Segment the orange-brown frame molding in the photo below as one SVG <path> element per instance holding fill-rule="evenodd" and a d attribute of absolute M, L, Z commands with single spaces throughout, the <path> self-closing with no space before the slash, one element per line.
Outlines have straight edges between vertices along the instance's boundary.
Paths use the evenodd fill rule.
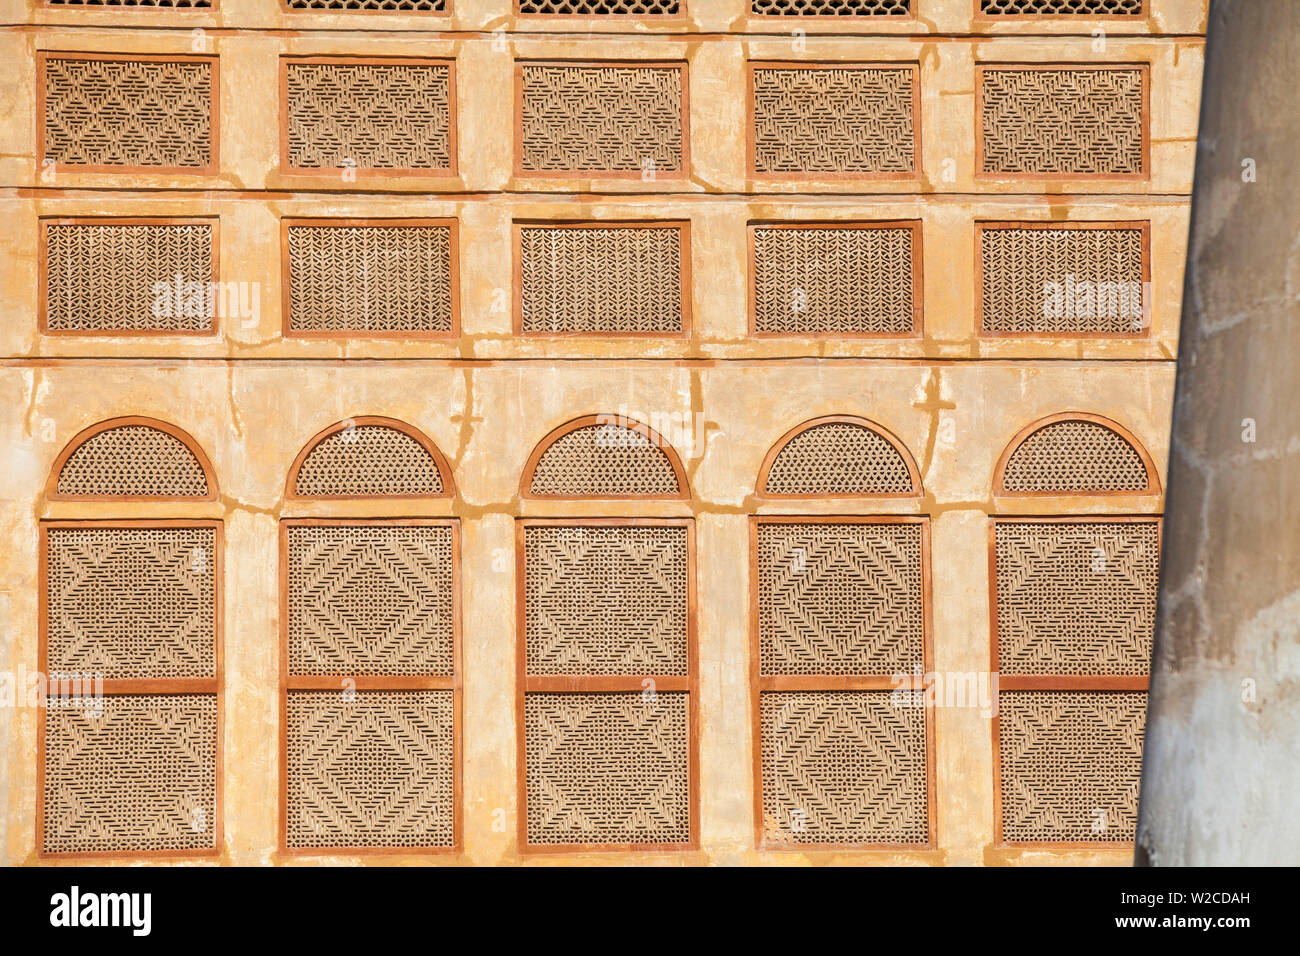
<path fill-rule="evenodd" d="M 900 61 L 846 62 L 815 60 L 747 60 L 745 66 L 746 74 L 746 116 L 745 135 L 746 177 L 753 181 L 778 181 L 782 182 L 813 181 L 885 181 L 908 182 L 920 180 L 922 173 L 922 116 L 919 61 Z M 755 73 L 760 70 L 858 71 L 874 69 L 908 70 L 911 74 L 912 140 L 912 169 L 907 172 L 882 171 L 860 172 L 803 171 L 787 172 L 757 171 L 756 166 L 756 138 Z"/>
<path fill-rule="evenodd" d="M 976 332 L 981 337 L 995 339 L 1053 339 L 1057 340 L 1098 339 L 1134 340 L 1150 337 L 1152 304 L 1150 286 L 1152 273 L 1151 264 L 1151 224 L 1149 219 L 1128 221 L 1063 221 L 1041 220 L 996 221 L 976 220 L 974 234 L 974 299 L 977 322 Z M 1141 281 L 1143 285 L 1143 326 L 1137 332 L 1004 332 L 987 330 L 984 319 L 983 279 L 987 265 L 983 258 L 982 239 L 985 232 L 1007 230 L 1041 231 L 1060 230 L 1138 230 L 1141 234 L 1142 253 L 1141 262 Z"/>
<path fill-rule="evenodd" d="M 529 456 L 522 473 L 519 488 L 520 497 L 528 499 L 551 500 L 689 500 L 690 492 L 685 469 L 678 454 L 658 432 L 646 425 L 625 416 L 609 413 L 599 413 L 586 415 L 569 421 L 551 430 L 535 447 Z M 635 494 L 559 495 L 539 494 L 531 491 L 535 469 L 543 454 L 558 439 L 580 428 L 609 425 L 625 428 L 645 437 L 651 445 L 660 449 L 666 456 L 677 480 L 679 491 L 675 494 Z"/>
<path fill-rule="evenodd" d="M 446 458 L 430 438 L 415 426 L 397 419 L 382 416 L 362 415 L 345 419 L 330 425 L 316 433 L 300 450 L 289 468 L 286 482 L 285 499 L 293 501 L 337 500 L 388 500 L 411 499 L 438 499 L 454 497 L 456 490 L 451 468 Z M 430 455 L 441 477 L 442 491 L 436 494 L 322 495 L 303 496 L 296 493 L 295 489 L 300 470 L 306 458 L 315 447 L 327 437 L 350 428 L 362 426 L 379 426 L 399 431 L 418 442 Z"/>
<path fill-rule="evenodd" d="M 516 619 L 515 642 L 516 659 L 515 702 L 517 814 L 517 847 L 520 854 L 638 851 L 692 851 L 700 848 L 700 802 L 699 743 L 700 731 L 697 584 L 695 519 L 680 517 L 519 518 L 515 520 Z M 529 844 L 528 836 L 525 698 L 528 693 L 643 693 L 643 681 L 652 680 L 655 691 L 688 693 L 688 779 L 690 841 L 685 843 L 555 844 Z M 527 607 L 526 528 L 539 526 L 562 527 L 685 527 L 687 538 L 687 675 L 590 675 L 529 676 L 527 669 Z"/>
<path fill-rule="evenodd" d="M 687 179 L 691 173 L 689 83 L 689 65 L 687 60 L 571 59 L 537 59 L 521 58 L 514 61 L 513 172 L 515 177 L 531 180 L 564 179 L 633 180 L 642 178 L 643 170 L 524 170 L 523 165 L 523 71 L 525 67 L 564 67 L 642 69 L 677 69 L 681 76 L 680 130 L 681 134 L 681 169 L 664 172 L 656 169 L 654 179 L 672 181 Z"/>
<path fill-rule="evenodd" d="M 1076 524 L 1087 523 L 1154 523 L 1157 529 L 1158 559 L 1162 558 L 1163 536 L 1163 517 L 1159 515 L 1141 515 L 1100 513 L 1092 515 L 1032 515 L 990 515 L 987 523 L 988 549 L 990 663 L 992 673 L 997 675 L 997 693 L 1021 691 L 1145 692 L 1149 690 L 1150 675 L 1004 675 L 1000 673 L 1000 658 L 997 595 L 996 530 L 998 523 Z M 1132 841 L 1006 841 L 1003 835 L 1001 751 L 1000 744 L 1000 707 L 995 706 L 991 726 L 995 845 L 1008 848 L 1101 849 L 1132 846 Z"/>
<path fill-rule="evenodd" d="M 282 316 L 281 327 L 283 338 L 351 340 L 386 339 L 417 340 L 438 340 L 457 339 L 460 334 L 460 281 L 459 220 L 454 217 L 432 218 L 391 218 L 283 217 L 280 221 L 281 299 Z M 419 332 L 357 330 L 295 331 L 290 328 L 293 294 L 289 234 L 293 227 L 395 228 L 404 227 L 446 227 L 450 229 L 449 252 L 449 271 L 451 314 L 451 330 Z"/>
<path fill-rule="evenodd" d="M 460 520 L 453 517 L 408 518 L 404 517 L 357 518 L 345 517 L 282 517 L 279 522 L 279 680 L 280 712 L 277 834 L 279 851 L 287 856 L 459 854 L 463 849 L 463 811 L 462 626 Z M 453 696 L 453 837 L 452 846 L 342 846 L 290 847 L 288 843 L 288 695 L 294 691 L 342 691 L 346 685 L 360 692 L 450 690 Z M 289 649 L 290 637 L 288 532 L 294 526 L 354 527 L 358 525 L 381 526 L 449 527 L 452 546 L 452 675 L 417 675 L 367 676 L 345 673 L 317 676 L 290 675 Z"/>
<path fill-rule="evenodd" d="M 168 330 L 164 329 L 122 330 L 51 330 L 48 325 L 49 245 L 48 233 L 51 226 L 170 226 L 208 225 L 211 229 L 212 243 L 209 282 L 218 282 L 220 275 L 220 216 L 214 215 L 190 217 L 138 217 L 92 216 L 75 217 L 41 216 L 38 220 L 39 245 L 38 288 L 38 329 L 42 335 L 83 338 L 124 337 L 136 338 L 151 337 L 215 337 L 219 330 L 218 316 L 214 310 L 209 328 L 200 330 Z"/>
<path fill-rule="evenodd" d="M 435 179 L 455 178 L 459 176 L 456 59 L 452 57 L 379 56 L 338 54 L 328 55 L 283 54 L 278 59 L 278 102 L 279 172 L 284 175 L 317 177 L 324 176 L 339 177 L 345 169 L 350 169 L 359 177 L 421 177 Z M 294 167 L 289 162 L 289 135 L 290 119 L 288 88 L 288 72 L 291 65 L 395 66 L 445 66 L 448 72 L 448 147 L 450 166 L 442 168 L 334 167 Z M 413 14 L 382 11 L 390 15 L 408 16 Z M 308 11 L 319 14 L 324 11 Z M 350 13 L 362 11 L 341 11 Z"/>
<path fill-rule="evenodd" d="M 208 457 L 199 444 L 189 433 L 174 425 L 157 419 L 141 416 L 124 416 L 99 422 L 82 429 L 67 443 L 55 458 L 45 488 L 45 497 L 51 501 L 216 501 L 218 497 L 218 486 L 214 470 Z M 63 494 L 58 491 L 58 480 L 68 459 L 84 443 L 102 432 L 129 426 L 141 426 L 161 431 L 182 442 L 195 458 L 203 471 L 209 492 L 202 496 L 99 495 L 79 495 Z"/>
<path fill-rule="evenodd" d="M 753 800 L 755 847 L 761 850 L 815 851 L 820 850 L 931 850 L 937 847 L 935 722 L 931 707 L 924 706 L 928 840 L 924 843 L 875 843 L 847 844 L 775 842 L 767 839 L 763 803 L 761 695 L 766 692 L 811 691 L 924 692 L 927 676 L 933 671 L 932 604 L 929 516 L 869 515 L 765 515 L 749 516 L 749 655 Z M 765 524 L 910 524 L 919 526 L 921 534 L 922 638 L 923 676 L 918 684 L 914 674 L 905 674 L 900 681 L 895 675 L 827 676 L 763 675 L 761 665 L 760 642 L 760 573 L 758 557 L 758 528 Z"/>
<path fill-rule="evenodd" d="M 55 162 L 54 171 L 68 173 L 161 174 L 208 176 L 216 176 L 220 169 L 220 62 L 217 54 L 170 54 L 116 53 L 52 50 L 36 50 L 36 162 L 38 173 L 45 159 L 46 93 L 46 63 L 53 59 L 131 62 L 206 63 L 210 65 L 209 104 L 209 137 L 210 161 L 206 167 L 100 164 L 70 164 Z M 156 14 L 159 8 L 147 8 Z"/>
<path fill-rule="evenodd" d="M 974 123 L 974 139 L 975 179 L 980 182 L 1025 180 L 1037 182 L 1099 181 L 1130 182 L 1148 182 L 1151 177 L 1150 133 L 1151 129 L 1151 91 L 1150 62 L 1095 62 L 976 62 L 974 81 L 975 99 L 973 115 Z M 984 150 L 984 136 L 983 121 L 984 73 L 992 71 L 1041 72 L 1052 71 L 1080 71 L 1084 70 L 1122 72 L 1136 70 L 1140 73 L 1142 91 L 1141 114 L 1141 147 L 1142 169 L 1141 173 L 1077 173 L 985 172 L 983 168 Z"/>
<path fill-rule="evenodd" d="M 1068 411 L 1042 417 L 1022 427 L 1005 446 L 994 466 L 992 489 L 994 498 L 1070 498 L 1093 497 L 1154 497 L 1161 493 L 1160 480 L 1152 458 L 1144 446 L 1130 430 L 1111 419 L 1091 413 Z M 1043 428 L 1064 421 L 1086 421 L 1102 427 L 1116 434 L 1138 454 L 1146 471 L 1148 487 L 1144 490 L 1039 491 L 1031 492 L 1006 490 L 1004 484 L 1005 469 L 1011 458 L 1026 439 Z"/>
<path fill-rule="evenodd" d="M 521 219 L 512 221 L 512 248 L 513 258 L 512 281 L 512 313 L 513 331 L 516 336 L 541 339 L 550 338 L 622 339 L 633 338 L 674 339 L 689 338 L 692 326 L 692 314 L 691 237 L 689 220 L 553 220 Z M 523 266 L 522 235 L 524 230 L 537 228 L 579 230 L 586 229 L 627 229 L 636 228 L 674 230 L 679 231 L 680 330 L 668 332 L 647 332 L 625 331 L 595 332 L 576 331 L 572 332 L 525 332 L 523 328 Z"/>
<path fill-rule="evenodd" d="M 924 293 L 922 219 L 905 220 L 850 220 L 842 221 L 820 220 L 752 220 L 747 223 L 747 260 L 748 264 L 747 299 L 748 334 L 765 339 L 794 338 L 833 339 L 906 340 L 923 338 L 924 321 Z M 875 230 L 906 227 L 912 231 L 911 261 L 912 265 L 913 330 L 905 333 L 884 333 L 843 331 L 825 332 L 761 332 L 757 329 L 758 277 L 756 254 L 756 233 L 758 229 L 786 230 L 842 229 L 846 230 Z"/>
<path fill-rule="evenodd" d="M 823 500 L 831 498 L 842 499 L 885 499 L 918 498 L 923 495 L 923 487 L 920 474 L 914 458 L 906 446 L 896 435 L 880 424 L 859 416 L 847 415 L 829 415 L 805 421 L 785 432 L 769 450 L 762 461 L 755 486 L 757 497 L 770 500 Z M 817 427 L 836 423 L 850 424 L 870 430 L 889 442 L 903 459 L 912 481 L 913 490 L 906 493 L 874 494 L 838 494 L 822 493 L 802 495 L 792 495 L 769 493 L 767 487 L 770 470 L 779 455 L 792 440 L 800 434 Z"/>
<path fill-rule="evenodd" d="M 102 686 L 104 695 L 210 695 L 216 698 L 216 715 L 214 818 L 212 825 L 213 847 L 187 850 L 126 850 L 51 852 L 44 851 L 45 752 L 46 718 L 44 705 L 37 719 L 37 775 L 35 801 L 35 847 L 38 858 L 63 860 L 84 858 L 107 859 L 191 859 L 218 857 L 224 848 L 223 797 L 224 737 L 224 524 L 220 519 L 127 519 L 43 519 L 38 522 L 38 673 L 49 675 L 48 530 L 63 528 L 98 528 L 105 529 L 210 528 L 214 529 L 213 598 L 214 677 L 209 678 L 105 679 Z"/>
<path fill-rule="evenodd" d="M 1073 21 L 1104 20 L 1138 21 L 1147 20 L 1149 13 L 1147 0 L 1142 0 L 1141 10 L 1138 14 L 1090 13 L 1071 14 L 1067 13 L 1033 13 L 999 14 L 983 13 L 982 8 L 982 0 L 973 0 L 974 13 L 973 20 L 988 23 L 1008 21 L 1059 20 Z"/>

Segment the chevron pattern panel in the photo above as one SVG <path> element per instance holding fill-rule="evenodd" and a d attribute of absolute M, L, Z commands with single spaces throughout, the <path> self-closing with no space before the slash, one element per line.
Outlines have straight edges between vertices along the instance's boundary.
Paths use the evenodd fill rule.
<path fill-rule="evenodd" d="M 892 702 L 890 691 L 814 692 L 765 692 L 760 694 L 764 843 L 842 845 L 923 844 L 929 841 L 928 798 L 925 719 L 923 708 L 901 707 Z"/>
<path fill-rule="evenodd" d="M 621 675 L 684 675 L 688 673 L 688 530 L 681 526 L 532 525 L 525 528 L 525 633 L 528 674 Z"/>
<path fill-rule="evenodd" d="M 689 702 L 687 693 L 661 692 L 651 696 L 635 693 L 525 694 L 527 838 L 530 845 L 599 844 L 677 844 L 691 840 L 689 762 Z"/>
<path fill-rule="evenodd" d="M 381 425 L 361 424 L 345 428 L 324 438 L 309 451 L 302 463 L 295 481 L 295 494 L 300 497 L 390 496 L 440 495 L 444 490 L 441 473 L 432 455 L 418 440 L 397 429 Z"/>
<path fill-rule="evenodd" d="M 519 13 L 527 15 L 624 16 L 676 16 L 682 13 L 681 0 L 519 0 Z"/>
<path fill-rule="evenodd" d="M 757 525 L 757 549 L 760 668 L 763 675 L 888 675 L 911 672 L 923 664 L 924 611 L 921 526 L 913 523 L 780 523 L 763 521 Z"/>
<path fill-rule="evenodd" d="M 208 284 L 215 279 L 212 223 L 190 222 L 143 224 L 96 223 L 92 220 L 78 223 L 45 223 L 45 322 L 49 331 L 78 333 L 201 332 L 212 331 L 216 303 L 209 299 Z M 161 284 L 169 290 L 164 298 L 157 290 Z"/>
<path fill-rule="evenodd" d="M 555 440 L 538 458 L 530 484 L 530 493 L 534 495 L 561 497 L 644 495 L 649 496 L 669 496 L 679 494 L 682 489 L 667 453 L 643 433 L 612 422 L 576 428 Z"/>
<path fill-rule="evenodd" d="M 451 226 L 290 225 L 288 229 L 289 275 L 289 331 L 296 333 L 348 332 L 390 334 L 450 333 L 453 329 L 453 247 Z"/>
<path fill-rule="evenodd" d="M 1143 692 L 1004 691 L 999 694 L 999 743 L 1002 839 L 1007 842 L 1070 842 L 1077 843 L 1132 842 L 1135 837 L 1147 698 Z"/>
<path fill-rule="evenodd" d="M 526 333 L 670 333 L 683 331 L 682 245 L 683 231 L 680 227 L 623 227 L 529 226 L 520 228 L 520 289 L 521 329 Z"/>
<path fill-rule="evenodd" d="M 1150 480 L 1145 463 L 1136 448 L 1117 432 L 1100 424 L 1086 420 L 1060 420 L 1038 429 L 1022 441 L 1008 458 L 1003 475 L 1003 489 L 1009 493 L 1075 493 L 1144 492 L 1150 490 Z"/>
<path fill-rule="evenodd" d="M 51 707 L 45 709 L 42 850 L 46 853 L 80 853 L 211 850 L 216 847 L 217 703 L 215 694 L 178 695 L 107 695 L 98 702 L 98 710 Z"/>
<path fill-rule="evenodd" d="M 1093 334 L 1120 335 L 1140 333 L 1144 326 L 1144 230 L 1133 228 L 982 228 L 980 232 L 982 329 L 990 333 Z"/>
<path fill-rule="evenodd" d="M 185 443 L 167 432 L 144 425 L 124 425 L 103 430 L 87 439 L 70 454 L 60 471 L 56 485 L 58 495 L 106 497 L 205 498 L 210 491 L 206 475 L 201 464 Z"/>
<path fill-rule="evenodd" d="M 407 169 L 447 173 L 454 169 L 450 66 L 438 63 L 299 63 L 287 62 L 288 129 L 287 140 L 289 167 L 303 169 Z"/>
<path fill-rule="evenodd" d="M 914 72 L 909 68 L 870 67 L 866 68 L 813 67 L 805 68 L 756 68 L 753 72 L 753 171 L 760 174 L 889 174 L 908 175 L 915 170 Z"/>
<path fill-rule="evenodd" d="M 448 525 L 370 524 L 290 525 L 287 529 L 289 668 L 292 675 L 451 675 L 453 667 L 454 612 L 452 530 Z"/>
<path fill-rule="evenodd" d="M 1135 69 L 1058 69 L 1022 67 L 981 71 L 982 154 L 979 158 L 981 172 L 992 174 L 1031 174 L 1095 176 L 1141 175 L 1144 171 L 1144 96 L 1142 71 Z"/>
<path fill-rule="evenodd" d="M 833 495 L 840 496 L 903 495 L 918 492 L 906 462 L 893 444 L 871 429 L 848 422 L 829 422 L 810 427 L 796 435 L 777 454 L 769 468 L 764 494 L 804 496 Z"/>
<path fill-rule="evenodd" d="M 829 16 L 850 17 L 873 16 L 893 16 L 906 17 L 911 15 L 910 0 L 750 0 L 750 10 L 754 15 L 775 16 Z"/>
<path fill-rule="evenodd" d="M 1140 16 L 1143 12 L 1143 0 L 981 0 L 980 13 L 986 16 L 1083 16 L 1094 17 L 1117 16 Z"/>
<path fill-rule="evenodd" d="M 289 691 L 287 702 L 287 845 L 291 848 L 360 847 L 450 847 L 454 841 L 454 707 L 452 690 L 426 691 L 357 691 L 351 700 L 338 691 Z"/>
<path fill-rule="evenodd" d="M 762 334 L 907 334 L 914 331 L 913 229 L 909 228 L 869 228 L 848 226 L 833 228 L 796 228 L 767 226 L 753 229 L 754 297 L 755 330 Z"/>
<path fill-rule="evenodd" d="M 1115 522 L 1062 522 L 998 520 L 995 524 L 997 615 L 999 670 L 1005 674 L 1092 675 L 1143 675 L 1149 672 L 1156 606 L 1159 562 L 1159 522 L 1151 520 Z"/>
<path fill-rule="evenodd" d="M 613 66 L 570 64 L 526 64 L 521 65 L 520 167 L 524 172 L 661 173 L 678 173 L 684 170 L 683 92 L 685 71 L 679 66 Z"/>
<path fill-rule="evenodd" d="M 212 87 L 214 64 L 206 61 L 175 61 L 60 58 L 46 57 L 44 100 L 44 157 L 63 165 L 183 168 L 204 169 L 212 164 Z"/>
<path fill-rule="evenodd" d="M 213 527 L 121 528 L 85 527 L 51 527 L 46 530 L 46 580 L 48 661 L 51 672 L 100 673 L 107 679 L 135 679 L 215 676 L 215 595 L 216 533 Z"/>

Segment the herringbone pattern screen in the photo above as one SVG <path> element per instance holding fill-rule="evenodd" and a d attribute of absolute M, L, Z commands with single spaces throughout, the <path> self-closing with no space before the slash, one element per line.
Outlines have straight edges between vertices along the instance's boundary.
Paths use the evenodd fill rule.
<path fill-rule="evenodd" d="M 981 0 L 980 12 L 987 16 L 1090 16 L 1094 17 L 1109 16 L 1137 16 L 1143 13 L 1143 0 Z"/>
<path fill-rule="evenodd" d="M 750 0 L 751 12 L 756 15 L 775 16 L 824 16 L 857 17 L 861 16 L 906 17 L 911 15 L 910 0 Z"/>

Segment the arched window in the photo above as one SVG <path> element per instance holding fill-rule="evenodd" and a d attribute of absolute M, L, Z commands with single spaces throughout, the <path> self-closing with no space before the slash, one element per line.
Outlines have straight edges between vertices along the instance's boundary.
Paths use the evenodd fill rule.
<path fill-rule="evenodd" d="M 433 443 L 413 426 L 387 418 L 359 417 L 336 423 L 318 433 L 297 456 L 289 472 L 285 498 L 295 514 L 282 516 L 280 527 L 282 739 L 281 846 L 290 853 L 455 851 L 461 847 L 459 522 L 450 516 L 409 517 L 411 498 L 440 499 L 418 510 L 448 511 L 454 488 L 449 465 Z M 374 506 L 358 518 L 355 506 L 340 514 L 336 499 L 370 500 Z"/>
<path fill-rule="evenodd" d="M 194 502 L 215 502 L 218 489 L 209 460 L 193 438 L 177 427 L 151 418 L 126 417 L 95 424 L 76 435 L 55 459 L 47 486 L 46 516 L 40 523 L 40 671 L 47 679 L 46 707 L 38 725 L 38 849 L 41 855 L 212 855 L 221 847 L 220 751 L 222 578 L 222 521 L 195 516 Z M 80 502 L 116 502 L 114 518 L 77 518 Z"/>
<path fill-rule="evenodd" d="M 1000 514 L 990 519 L 992 667 L 998 678 L 998 707 L 994 727 L 998 843 L 1010 844 L 1079 844 L 1132 843 L 1135 833 L 1147 693 L 1156 606 L 1162 521 L 1158 513 L 1132 514 L 1131 500 L 1148 499 L 1140 510 L 1152 511 L 1151 496 L 1159 495 L 1159 481 L 1149 454 L 1125 428 L 1100 416 L 1071 412 L 1034 421 L 1012 439 L 995 467 L 994 492 Z"/>
<path fill-rule="evenodd" d="M 517 719 L 520 764 L 519 843 L 523 851 L 570 847 L 610 848 L 684 848 L 698 845 L 698 700 L 695 612 L 694 525 L 684 500 L 690 495 L 679 457 L 656 432 L 638 422 L 611 415 L 576 419 L 552 431 L 530 456 L 521 484 L 526 509 L 564 508 L 555 502 L 529 499 L 642 499 L 662 501 L 668 516 L 524 517 L 517 521 L 518 604 Z"/>
<path fill-rule="evenodd" d="M 872 514 L 884 504 L 910 513 L 920 508 L 921 484 L 916 464 L 900 440 L 878 425 L 861 418 L 838 416 L 807 421 L 786 433 L 766 456 L 757 481 L 759 500 L 780 499 L 783 513 L 751 516 L 751 640 L 756 838 L 759 848 L 823 846 L 931 846 L 934 840 L 932 726 L 921 696 L 925 675 L 931 670 L 929 624 L 929 518 L 915 513 Z M 832 515 L 817 511 L 821 499 L 846 499 L 842 510 Z"/>

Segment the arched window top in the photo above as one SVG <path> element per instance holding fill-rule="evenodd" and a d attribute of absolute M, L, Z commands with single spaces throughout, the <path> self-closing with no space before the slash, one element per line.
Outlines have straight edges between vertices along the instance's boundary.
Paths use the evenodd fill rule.
<path fill-rule="evenodd" d="M 677 454 L 652 428 L 622 416 L 605 414 L 581 417 L 560 426 L 547 435 L 534 450 L 525 468 L 521 482 L 521 496 L 537 498 L 687 498 L 688 488 L 685 471 Z"/>
<path fill-rule="evenodd" d="M 1148 453 L 1130 432 L 1109 419 L 1085 413 L 1069 412 L 1040 419 L 1021 430 L 1004 451 L 995 469 L 994 494 L 1002 496 L 1117 494 L 1158 494 L 1159 484 L 1155 469 Z"/>
<path fill-rule="evenodd" d="M 173 425 L 151 418 L 132 416 L 108 420 L 88 427 L 74 437 L 55 460 L 47 487 L 47 498 L 58 500 L 214 500 L 217 495 L 217 486 L 209 458 L 189 434 Z"/>
<path fill-rule="evenodd" d="M 412 426 L 394 419 L 372 416 L 361 416 L 335 423 L 314 436 L 299 454 L 290 469 L 286 493 L 288 498 L 379 498 L 450 497 L 453 492 L 451 472 L 445 458 L 429 438 Z"/>
<path fill-rule="evenodd" d="M 912 497 L 921 495 L 921 480 L 914 460 L 899 439 L 881 426 L 862 418 L 850 416 L 829 416 L 808 421 L 787 432 L 768 453 L 760 470 L 757 486 L 760 496 L 780 498 L 873 497 Z"/>

